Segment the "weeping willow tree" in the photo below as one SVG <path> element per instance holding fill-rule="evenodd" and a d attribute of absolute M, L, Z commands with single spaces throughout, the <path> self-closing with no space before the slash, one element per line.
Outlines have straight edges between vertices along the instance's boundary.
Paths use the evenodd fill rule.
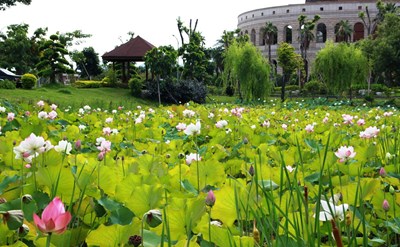
<path fill-rule="evenodd" d="M 327 42 L 325 47 L 318 52 L 313 67 L 314 73 L 321 82 L 325 83 L 330 93 L 337 95 L 346 91 L 349 92 L 350 100 L 352 100 L 352 88 L 357 85 L 366 85 L 368 76 L 369 66 L 368 61 L 360 49 L 351 44 L 344 43 L 340 43 L 336 45 L 331 41 Z"/>
<path fill-rule="evenodd" d="M 240 99 L 250 100 L 261 99 L 266 99 L 270 93 L 273 85 L 270 79 L 270 67 L 268 61 L 264 58 L 262 54 L 254 45 L 249 42 L 238 42 L 234 41 L 226 51 L 224 61 L 224 79 L 225 85 L 233 85 L 235 89 L 239 94 Z"/>

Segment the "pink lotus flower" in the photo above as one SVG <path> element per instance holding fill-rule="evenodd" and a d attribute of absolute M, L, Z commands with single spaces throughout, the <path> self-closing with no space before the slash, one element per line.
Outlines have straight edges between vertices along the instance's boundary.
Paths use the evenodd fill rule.
<path fill-rule="evenodd" d="M 339 148 L 335 154 L 340 160 L 338 161 L 343 162 L 344 162 L 348 160 L 350 158 L 354 158 L 356 154 L 356 152 L 354 152 L 354 148 L 352 146 L 346 147 L 348 146 L 343 146 Z"/>
<path fill-rule="evenodd" d="M 176 128 L 178 131 L 182 131 L 186 129 L 186 124 L 184 123 L 179 123 L 176 127 Z"/>
<path fill-rule="evenodd" d="M 361 126 L 364 125 L 365 125 L 365 120 L 364 119 L 360 119 L 357 121 L 357 125 Z"/>
<path fill-rule="evenodd" d="M 375 127 L 369 127 L 364 131 L 360 132 L 360 135 L 358 135 L 362 138 L 369 139 L 375 137 L 379 134 L 380 130 L 379 128 L 378 130 L 378 128 L 374 126 Z"/>
<path fill-rule="evenodd" d="M 15 114 L 13 112 L 9 112 L 11 113 L 8 113 L 7 118 L 8 121 L 13 121 L 15 117 Z"/>
<path fill-rule="evenodd" d="M 353 124 L 353 116 L 352 116 L 348 114 L 343 114 L 342 117 L 344 121 L 343 123 L 346 124 Z"/>
<path fill-rule="evenodd" d="M 194 161 L 199 161 L 201 160 L 201 156 L 200 158 L 199 154 L 195 153 L 191 153 L 188 155 L 186 155 L 186 164 L 189 165 Z"/>
<path fill-rule="evenodd" d="M 70 213 L 65 211 L 64 205 L 59 197 L 55 197 L 48 205 L 44 210 L 42 214 L 42 218 L 35 214 L 33 216 L 34 222 L 41 232 L 46 233 L 52 233 L 61 234 L 66 231 L 68 225 L 72 217 Z"/>
<path fill-rule="evenodd" d="M 310 124 L 308 124 L 305 128 L 306 132 L 310 133 L 313 132 L 314 132 L 314 125 Z"/>
<path fill-rule="evenodd" d="M 37 106 L 41 108 L 44 107 L 45 104 L 43 100 L 41 100 L 37 102 Z"/>
<path fill-rule="evenodd" d="M 53 104 L 50 106 L 51 110 L 56 111 L 56 109 L 59 107 L 57 105 Z"/>

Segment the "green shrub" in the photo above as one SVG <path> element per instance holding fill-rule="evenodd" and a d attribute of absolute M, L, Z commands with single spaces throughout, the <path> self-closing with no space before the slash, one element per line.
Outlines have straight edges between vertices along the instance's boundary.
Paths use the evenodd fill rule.
<path fill-rule="evenodd" d="M 207 86 L 207 90 L 209 94 L 214 95 L 223 95 L 223 87 L 211 86 Z"/>
<path fill-rule="evenodd" d="M 285 87 L 285 91 L 293 91 L 300 90 L 300 87 L 297 85 L 288 85 Z"/>
<path fill-rule="evenodd" d="M 80 80 L 76 81 L 73 85 L 78 88 L 99 88 L 103 86 L 103 85 L 102 81 L 89 81 L 83 80 Z"/>
<path fill-rule="evenodd" d="M 5 89 L 15 89 L 16 87 L 16 86 L 15 82 L 8 80 L 3 80 L 1 81 L 0 82 L 0 88 Z"/>
<path fill-rule="evenodd" d="M 143 85 L 143 81 L 139 78 L 138 77 L 134 77 L 129 80 L 129 87 L 130 91 L 133 96 L 140 97 L 141 95 Z"/>
<path fill-rule="evenodd" d="M 35 75 L 27 73 L 27 74 L 22 75 L 21 80 L 21 84 L 22 88 L 27 89 L 31 89 L 36 85 L 37 81 L 37 77 Z"/>
<path fill-rule="evenodd" d="M 199 82 L 195 80 L 181 80 L 178 82 L 168 81 L 164 81 L 160 82 L 160 87 L 161 99 L 163 103 L 173 103 L 177 104 L 182 103 L 182 104 L 191 101 L 198 103 L 205 103 L 207 92 L 206 87 L 203 82 Z M 158 99 L 157 82 L 153 81 L 148 81 L 145 86 L 146 90 L 143 92 L 145 97 L 154 100 Z"/>
<path fill-rule="evenodd" d="M 312 80 L 308 82 L 307 82 L 304 87 L 307 92 L 313 94 L 325 94 L 327 93 L 327 89 L 326 85 L 317 80 Z"/>
<path fill-rule="evenodd" d="M 374 92 L 385 92 L 389 91 L 389 89 L 386 85 L 380 84 L 371 84 L 371 90 Z"/>

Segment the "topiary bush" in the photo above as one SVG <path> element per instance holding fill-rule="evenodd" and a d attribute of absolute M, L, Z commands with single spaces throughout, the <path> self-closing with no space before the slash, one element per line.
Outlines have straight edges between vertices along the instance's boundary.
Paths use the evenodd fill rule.
<path fill-rule="evenodd" d="M 141 79 L 142 78 L 134 77 L 130 79 L 128 85 L 129 83 L 129 88 L 132 96 L 139 97 L 140 97 L 142 92 L 143 82 Z"/>
<path fill-rule="evenodd" d="M 31 89 L 36 85 L 37 81 L 37 77 L 35 75 L 27 73 L 27 74 L 22 75 L 21 80 L 21 85 L 23 89 Z"/>
<path fill-rule="evenodd" d="M 15 82 L 8 80 L 0 80 L 0 88 L 3 89 L 16 89 L 16 86 Z"/>

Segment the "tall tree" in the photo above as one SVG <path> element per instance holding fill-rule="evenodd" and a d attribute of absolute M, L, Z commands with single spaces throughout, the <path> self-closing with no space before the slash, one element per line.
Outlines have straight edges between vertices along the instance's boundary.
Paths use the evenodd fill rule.
<path fill-rule="evenodd" d="M 350 41 L 351 37 L 351 35 L 353 32 L 352 28 L 348 20 L 341 20 L 335 27 L 336 42 L 344 42 L 348 43 Z"/>
<path fill-rule="evenodd" d="M 84 48 L 81 52 L 75 51 L 71 53 L 71 58 L 72 56 L 73 61 L 75 61 L 77 65 L 77 69 L 80 71 L 81 77 L 86 77 L 91 80 L 93 76 L 96 76 L 102 73 L 102 69 L 99 64 L 99 57 L 97 53 L 95 51 L 93 47 L 86 47 L 88 48 Z"/>
<path fill-rule="evenodd" d="M 384 19 L 382 23 L 378 26 L 378 30 L 376 38 L 372 40 L 370 40 L 371 44 L 367 48 L 366 52 L 371 55 L 372 59 L 374 62 L 374 74 L 382 78 L 388 86 L 400 86 L 400 42 L 400 16 L 396 14 L 386 14 Z"/>
<path fill-rule="evenodd" d="M 31 0 L 0 0 L 0 11 L 4 11 L 7 7 L 8 8 L 12 6 L 14 6 L 18 3 L 20 3 L 28 5 L 31 3 Z"/>
<path fill-rule="evenodd" d="M 269 94 L 273 84 L 271 82 L 269 74 L 270 74 L 270 68 L 268 63 L 260 51 L 254 45 L 249 42 L 243 44 L 235 41 L 228 48 L 224 62 L 225 70 L 225 82 L 228 83 L 227 81 L 229 75 L 232 80 L 236 81 L 236 88 L 239 93 L 240 99 L 244 98 L 246 100 L 254 100 L 259 98 L 266 99 Z"/>
<path fill-rule="evenodd" d="M 38 64 L 37 63 L 37 68 L 39 71 L 37 75 L 50 78 L 50 83 L 56 83 L 56 76 L 63 73 L 75 73 L 71 68 L 72 67 L 69 63 L 64 56 L 68 54 L 68 51 L 66 50 L 64 45 L 60 43 L 57 35 L 51 35 L 49 40 L 46 41 L 40 48 L 42 55 Z"/>
<path fill-rule="evenodd" d="M 286 83 L 289 79 L 291 75 L 304 66 L 303 61 L 300 55 L 299 55 L 295 52 L 295 48 L 291 45 L 287 43 L 283 42 L 284 43 L 280 43 L 277 51 L 278 61 L 278 65 L 282 68 L 283 72 L 281 92 L 281 101 L 284 102 L 285 98 L 285 89 Z"/>
<path fill-rule="evenodd" d="M 325 47 L 319 51 L 315 60 L 313 68 L 315 74 L 318 78 L 321 81 L 325 84 L 330 92 L 337 95 L 345 91 L 349 92 L 350 100 L 352 100 L 352 87 L 356 85 L 361 85 L 366 84 L 369 68 L 368 61 L 360 49 L 356 48 L 354 44 L 341 43 L 336 45 L 332 42 L 327 42 Z"/>
<path fill-rule="evenodd" d="M 376 31 L 378 25 L 382 22 L 383 22 L 385 15 L 389 13 L 395 14 L 397 13 L 399 9 L 396 5 L 396 3 L 390 3 L 392 2 L 384 3 L 380 0 L 378 0 L 376 4 L 376 6 L 378 10 L 376 17 L 372 19 L 369 12 L 368 6 L 365 7 L 365 11 L 363 11 L 359 12 L 359 17 L 362 21 L 367 30 L 368 37 L 371 33 Z"/>
<path fill-rule="evenodd" d="M 182 73 L 183 79 L 189 79 L 204 82 L 208 80 L 209 76 L 207 72 L 207 69 L 209 65 L 209 61 L 211 58 L 206 52 L 205 44 L 205 40 L 201 33 L 196 30 L 197 26 L 198 20 L 195 21 L 194 26 L 192 26 L 192 20 L 190 20 L 189 28 L 185 26 L 182 21 L 178 17 L 177 22 L 178 30 L 180 34 L 181 40 L 182 45 L 179 50 L 179 56 L 182 56 L 183 64 L 183 69 Z"/>
<path fill-rule="evenodd" d="M 307 20 L 305 15 L 301 15 L 298 17 L 299 25 L 299 39 L 301 55 L 302 56 L 305 68 L 304 69 L 306 74 L 305 77 L 307 81 L 308 79 L 308 67 L 307 52 L 309 48 L 310 42 L 314 40 L 315 38 L 314 31 L 316 22 L 320 19 L 320 15 L 315 15 L 313 19 L 309 20 Z"/>
<path fill-rule="evenodd" d="M 47 31 L 47 29 L 40 28 L 35 31 L 32 37 L 28 37 L 29 28 L 29 24 L 20 24 L 18 25 L 11 25 L 7 27 L 7 31 L 4 33 L 0 33 L 0 66 L 9 69 L 13 68 L 17 74 L 21 74 L 34 71 L 35 66 L 39 59 L 39 52 L 38 47 L 42 42 Z"/>
<path fill-rule="evenodd" d="M 173 76 L 176 66 L 177 53 L 173 47 L 169 45 L 170 46 L 162 46 L 154 48 L 146 53 L 145 57 L 145 61 L 146 65 L 156 77 L 157 83 L 157 87 L 159 104 L 161 105 L 161 98 L 160 87 L 161 79 L 165 79 L 163 81 Z"/>
<path fill-rule="evenodd" d="M 270 64 L 271 65 L 272 65 L 271 52 L 271 46 L 277 42 L 275 39 L 275 38 L 277 34 L 277 27 L 271 22 L 266 22 L 265 26 L 262 29 L 262 33 L 265 41 L 265 45 L 268 46 L 268 60 Z"/>

